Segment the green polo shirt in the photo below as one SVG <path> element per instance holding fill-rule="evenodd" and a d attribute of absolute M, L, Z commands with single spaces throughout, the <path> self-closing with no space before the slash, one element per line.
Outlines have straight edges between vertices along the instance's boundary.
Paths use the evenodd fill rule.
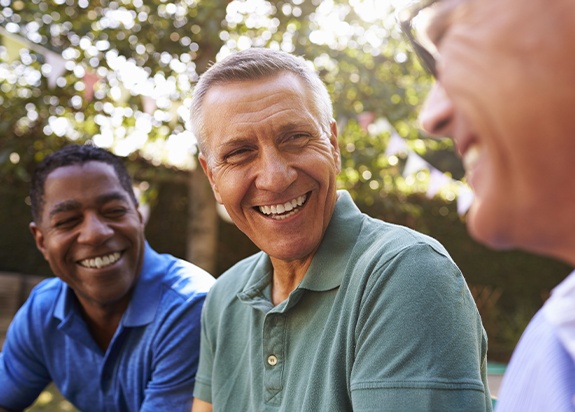
<path fill-rule="evenodd" d="M 269 257 L 261 252 L 238 263 L 219 278 L 209 293 L 203 310 L 201 351 L 194 396 L 213 404 L 214 411 L 478 411 L 492 410 L 486 375 L 486 338 L 476 306 L 461 273 L 442 246 L 435 240 L 404 227 L 386 223 L 361 213 L 347 192 L 340 191 L 332 220 L 304 279 L 285 301 L 274 307 L 270 298 L 272 268 Z"/>

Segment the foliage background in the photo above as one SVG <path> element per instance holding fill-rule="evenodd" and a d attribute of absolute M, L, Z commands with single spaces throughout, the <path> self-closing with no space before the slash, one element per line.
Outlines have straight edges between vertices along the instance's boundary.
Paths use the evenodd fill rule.
<path fill-rule="evenodd" d="M 437 238 L 445 245 L 472 287 L 490 339 L 490 357 L 505 362 L 530 316 L 539 308 L 550 291 L 571 269 L 559 262 L 520 252 L 493 252 L 470 239 L 456 208 L 457 191 L 448 187 L 430 200 L 425 194 L 430 176 L 425 171 L 404 178 L 405 157 L 384 155 L 393 132 L 397 132 L 417 154 L 456 181 L 465 177 L 449 141 L 429 140 L 418 131 L 416 116 L 431 82 L 411 53 L 397 29 L 394 14 L 406 1 L 329 0 L 0 0 L 0 227 L 0 271 L 47 275 L 51 272 L 35 248 L 28 231 L 29 211 L 27 192 L 31 169 L 48 153 L 70 142 L 93 142 L 124 156 L 150 211 L 146 236 L 156 249 L 199 262 L 206 254 L 211 256 L 206 265 L 217 276 L 237 260 L 256 251 L 252 243 L 232 225 L 214 215 L 203 214 L 215 208 L 200 171 L 196 169 L 194 141 L 188 130 L 187 107 L 194 82 L 213 60 L 245 47 L 272 47 L 303 55 L 318 71 L 330 91 L 340 131 L 343 169 L 338 181 L 339 187 L 349 190 L 361 209 L 375 217 L 407 225 Z M 62 64 L 63 71 L 55 77 L 56 64 Z M 215 244 L 201 236 L 213 233 Z"/>

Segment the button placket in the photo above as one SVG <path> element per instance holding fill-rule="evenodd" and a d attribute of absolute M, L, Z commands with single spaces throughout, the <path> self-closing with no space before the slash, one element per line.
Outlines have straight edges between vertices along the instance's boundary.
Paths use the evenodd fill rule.
<path fill-rule="evenodd" d="M 278 404 L 281 402 L 281 392 L 283 388 L 282 376 L 283 374 L 283 367 L 285 360 L 285 355 L 284 351 L 285 345 L 285 319 L 284 315 L 275 313 L 268 313 L 264 322 L 263 339 L 264 382 L 265 403 Z"/>

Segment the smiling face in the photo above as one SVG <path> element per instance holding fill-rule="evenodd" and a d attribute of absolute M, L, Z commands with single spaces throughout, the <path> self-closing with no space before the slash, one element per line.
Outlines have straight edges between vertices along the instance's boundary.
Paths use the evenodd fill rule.
<path fill-rule="evenodd" d="M 39 249 L 55 274 L 72 288 L 86 311 L 91 306 L 125 308 L 130 298 L 130 293 L 140 273 L 144 251 L 144 226 L 140 215 L 130 197 L 122 186 L 112 166 L 102 162 L 90 161 L 84 164 L 60 167 L 52 171 L 46 178 L 41 223 L 32 223 L 30 227 Z"/>
<path fill-rule="evenodd" d="M 477 240 L 498 248 L 518 247 L 563 258 L 574 254 L 565 250 L 566 239 L 573 237 L 575 195 L 566 176 L 575 173 L 575 124 L 572 113 L 575 102 L 575 91 L 571 86 L 575 80 L 575 3 L 570 0 L 545 1 L 539 0 L 472 0 L 460 1 L 444 0 L 439 7 L 447 11 L 431 22 L 429 32 L 440 54 L 439 79 L 428 99 L 420 117 L 424 129 L 433 134 L 451 136 L 463 158 L 468 179 L 477 197 L 467 218 L 470 231 Z"/>
<path fill-rule="evenodd" d="M 206 95 L 202 106 L 206 135 L 206 149 L 199 159 L 209 179 L 218 202 L 223 204 L 234 222 L 258 247 L 275 259 L 286 261 L 305 260 L 313 256 L 322 239 L 333 212 L 336 200 L 336 176 L 340 169 L 336 124 L 322 127 L 306 85 L 297 76 L 288 72 L 282 72 L 277 75 L 261 79 L 233 82 L 212 86 Z"/>

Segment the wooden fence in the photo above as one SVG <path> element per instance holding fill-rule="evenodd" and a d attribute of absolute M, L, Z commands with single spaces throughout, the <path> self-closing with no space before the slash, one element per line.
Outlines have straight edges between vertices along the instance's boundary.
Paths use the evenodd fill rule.
<path fill-rule="evenodd" d="M 30 293 L 33 287 L 39 283 L 44 277 L 32 275 L 27 275 L 8 272 L 0 272 L 0 349 L 3 345 L 6 332 L 13 317 L 17 311 L 24 302 Z"/>

